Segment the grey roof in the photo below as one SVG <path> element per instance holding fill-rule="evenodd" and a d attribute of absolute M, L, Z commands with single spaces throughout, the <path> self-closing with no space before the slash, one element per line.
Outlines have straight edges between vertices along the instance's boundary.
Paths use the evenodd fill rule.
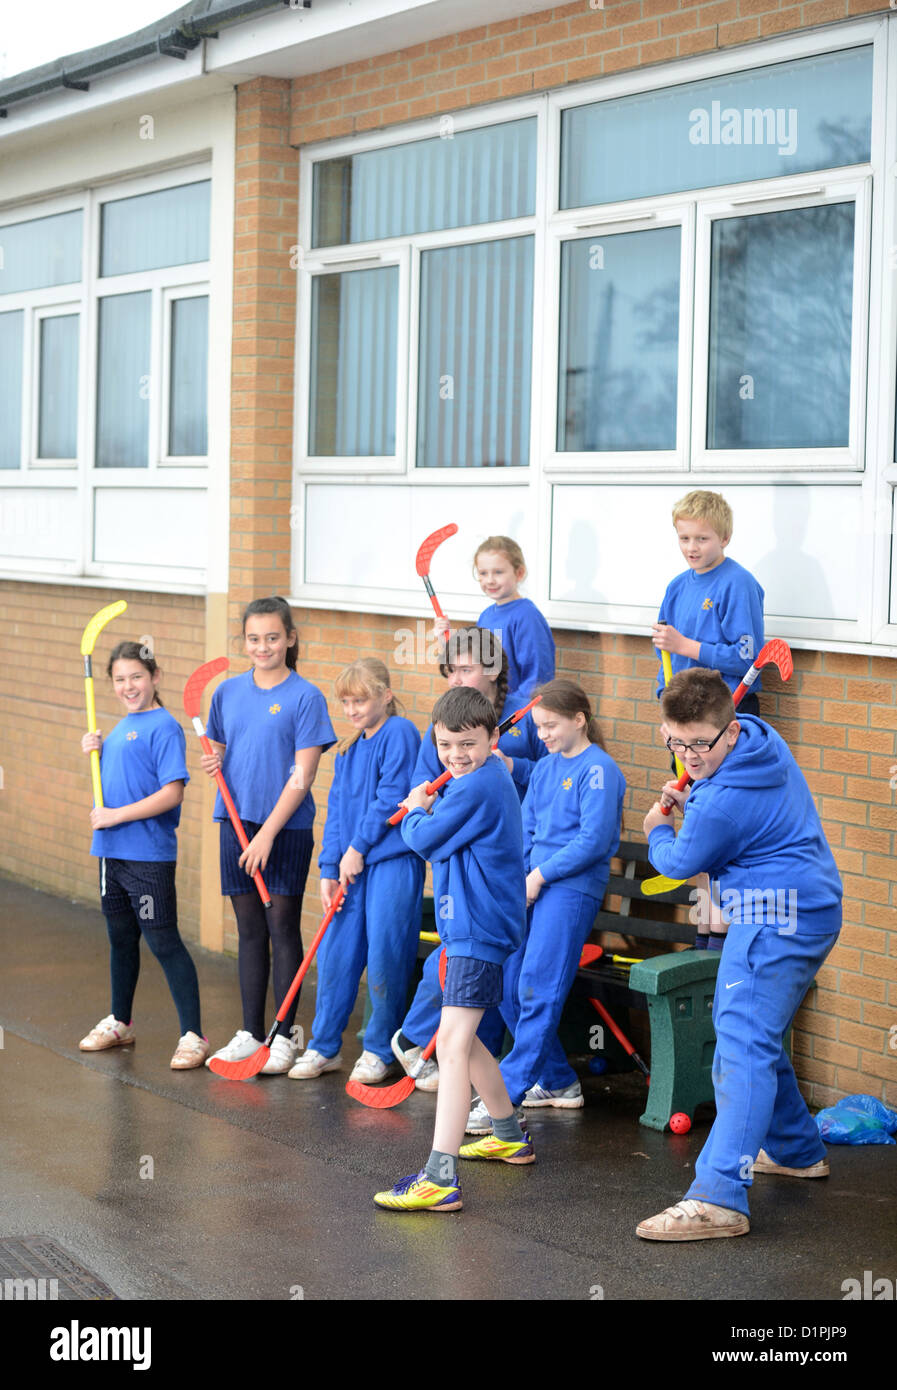
<path fill-rule="evenodd" d="M 267 10 L 280 10 L 290 0 L 190 0 L 186 4 L 135 32 L 103 44 L 61 57 L 0 82 L 0 108 L 5 116 L 8 105 L 68 86 L 81 86 L 96 77 L 138 62 L 162 58 L 169 60 L 183 58 L 206 37 L 215 37 L 219 29 Z"/>

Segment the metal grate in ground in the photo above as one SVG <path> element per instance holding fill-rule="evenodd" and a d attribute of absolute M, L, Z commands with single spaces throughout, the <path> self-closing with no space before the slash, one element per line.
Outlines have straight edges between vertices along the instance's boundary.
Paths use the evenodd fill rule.
<path fill-rule="evenodd" d="M 97 1276 L 76 1260 L 55 1241 L 45 1236 L 0 1237 L 0 1301 L 74 1301 L 81 1300 L 104 1301 L 116 1300 L 118 1296 Z"/>

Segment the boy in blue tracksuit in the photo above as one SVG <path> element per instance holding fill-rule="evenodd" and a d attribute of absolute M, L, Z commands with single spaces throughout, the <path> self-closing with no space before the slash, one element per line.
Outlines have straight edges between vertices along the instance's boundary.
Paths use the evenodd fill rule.
<path fill-rule="evenodd" d="M 341 1067 L 340 1043 L 354 1005 L 362 972 L 366 969 L 372 1011 L 364 1034 L 364 1049 L 353 1068 L 352 1079 L 369 1085 L 383 1080 L 394 1064 L 389 1041 L 402 1016 L 417 953 L 423 873 L 421 860 L 404 844 L 399 828 L 386 824 L 399 796 L 406 791 L 419 744 L 416 726 L 399 714 L 386 666 L 376 658 L 360 658 L 339 674 L 335 688 L 355 734 L 338 746 L 320 857 L 322 905 L 326 913 L 339 886 L 347 890 L 345 903 L 323 939 L 319 950 L 315 1017 L 310 1045 L 288 1074 L 294 1079 L 310 1079 Z"/>
<path fill-rule="evenodd" d="M 541 701 L 531 712 L 549 755 L 534 767 L 523 806 L 524 844 L 529 914 L 525 941 L 507 964 L 502 1012 L 515 1044 L 500 1066 L 511 1101 L 529 1107 L 580 1108 L 583 1104 L 582 1088 L 557 1038 L 557 1027 L 586 941 L 605 895 L 611 858 L 618 846 L 626 781 L 605 748 L 586 692 L 575 682 L 559 678 L 540 689 Z M 491 1128 L 486 1106 L 475 1100 L 466 1125 L 468 1133 L 489 1135 Z M 463 1156 L 493 1158 L 488 1138 Z"/>
<path fill-rule="evenodd" d="M 670 653 L 673 673 L 699 666 L 719 671 L 730 690 L 734 690 L 764 643 L 762 587 L 746 569 L 724 554 L 732 534 L 732 510 L 720 494 L 702 490 L 690 492 L 675 505 L 672 516 L 679 543 L 689 569 L 672 580 L 665 593 L 653 632 L 653 645 Z M 759 703 L 754 692 L 747 693 L 739 707 L 742 713 L 759 714 Z M 662 665 L 657 678 L 658 695 L 663 686 Z"/>
<path fill-rule="evenodd" d="M 467 687 L 477 690 L 493 704 L 499 723 L 528 703 L 530 698 L 521 692 L 508 694 L 508 657 L 496 635 L 484 627 L 453 629 L 439 667 L 450 688 Z M 426 961 L 413 1002 L 392 1042 L 393 1054 L 407 1072 L 419 1060 L 420 1052 L 437 1029 L 442 1005 L 442 989 L 438 980 L 439 951 L 433 951 Z M 522 802 L 534 765 L 548 753 L 529 714 L 503 734 L 497 744 L 498 753 L 510 772 Z M 443 770 L 429 727 L 423 734 L 410 786 L 433 782 Z M 497 1008 L 486 1012 L 477 1034 L 493 1055 L 499 1053 L 505 1034 L 505 1022 Z M 426 1062 L 416 1080 L 417 1090 L 434 1091 L 438 1086 L 438 1070 L 434 1061 Z"/>
<path fill-rule="evenodd" d="M 664 802 L 685 810 L 678 836 L 656 803 L 643 822 L 652 864 L 663 874 L 685 879 L 702 870 L 710 875 L 715 903 L 729 919 L 729 933 L 721 956 L 713 1013 L 717 1041 L 713 1067 L 717 1118 L 696 1164 L 694 1180 L 684 1200 L 636 1228 L 639 1235 L 653 1240 L 686 1240 L 743 1234 L 749 1230 L 747 1193 L 754 1171 L 815 1178 L 829 1174 L 824 1145 L 800 1092 L 782 1040 L 814 976 L 836 941 L 841 923 L 841 881 L 806 782 L 782 738 L 759 718 L 735 715 L 730 692 L 718 673 L 697 668 L 675 676 L 662 697 L 663 734 L 694 780 L 690 792 L 673 792 L 671 782 L 664 789 Z"/>
<path fill-rule="evenodd" d="M 491 743 L 497 722 L 493 705 L 475 689 L 457 687 L 440 698 L 433 712 L 433 734 L 442 764 L 453 774 L 441 799 L 416 786 L 404 801 L 409 813 L 402 823 L 402 839 L 422 858 L 432 862 L 436 904 L 444 909 L 440 928 L 447 961 L 438 1047 L 440 1075 L 433 1146 L 427 1166 L 374 1197 L 376 1205 L 392 1210 L 454 1211 L 462 1207 L 457 1165 L 472 1081 L 488 1105 L 497 1137 L 507 1146 L 507 1160 L 526 1165 L 534 1160 L 533 1146 L 518 1124 L 496 1061 L 475 1035 L 484 1011 L 501 1001 L 502 965 L 523 937 L 525 889 L 520 802 L 507 770 L 492 754 Z"/>

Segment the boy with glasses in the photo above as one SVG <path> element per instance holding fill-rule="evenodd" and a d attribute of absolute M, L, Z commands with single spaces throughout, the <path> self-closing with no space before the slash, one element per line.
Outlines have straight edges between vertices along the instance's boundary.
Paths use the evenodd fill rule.
<path fill-rule="evenodd" d="M 714 906 L 729 916 L 729 933 L 722 952 L 713 1009 L 717 1041 L 713 1070 L 717 1117 L 695 1167 L 695 1178 L 684 1200 L 639 1225 L 636 1233 L 647 1240 L 676 1241 L 739 1235 L 749 1232 L 747 1191 L 754 1171 L 808 1178 L 828 1176 L 824 1145 L 800 1092 L 782 1041 L 809 986 L 836 941 L 841 923 L 842 884 L 806 781 L 782 738 L 758 717 L 736 715 L 730 691 L 718 672 L 696 668 L 675 675 L 661 697 L 662 735 L 679 755 L 694 785 L 680 793 L 668 782 L 661 799 L 684 813 L 678 836 L 657 802 L 643 821 L 651 862 L 659 873 L 683 879 L 705 871 L 714 885 Z"/>

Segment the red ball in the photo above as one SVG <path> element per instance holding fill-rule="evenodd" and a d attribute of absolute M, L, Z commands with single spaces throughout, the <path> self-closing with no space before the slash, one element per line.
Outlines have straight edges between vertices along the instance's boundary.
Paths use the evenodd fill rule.
<path fill-rule="evenodd" d="M 692 1122 L 689 1116 L 683 1112 L 677 1112 L 670 1117 L 669 1124 L 670 1130 L 677 1134 L 685 1134 L 689 1132 L 692 1126 Z"/>

